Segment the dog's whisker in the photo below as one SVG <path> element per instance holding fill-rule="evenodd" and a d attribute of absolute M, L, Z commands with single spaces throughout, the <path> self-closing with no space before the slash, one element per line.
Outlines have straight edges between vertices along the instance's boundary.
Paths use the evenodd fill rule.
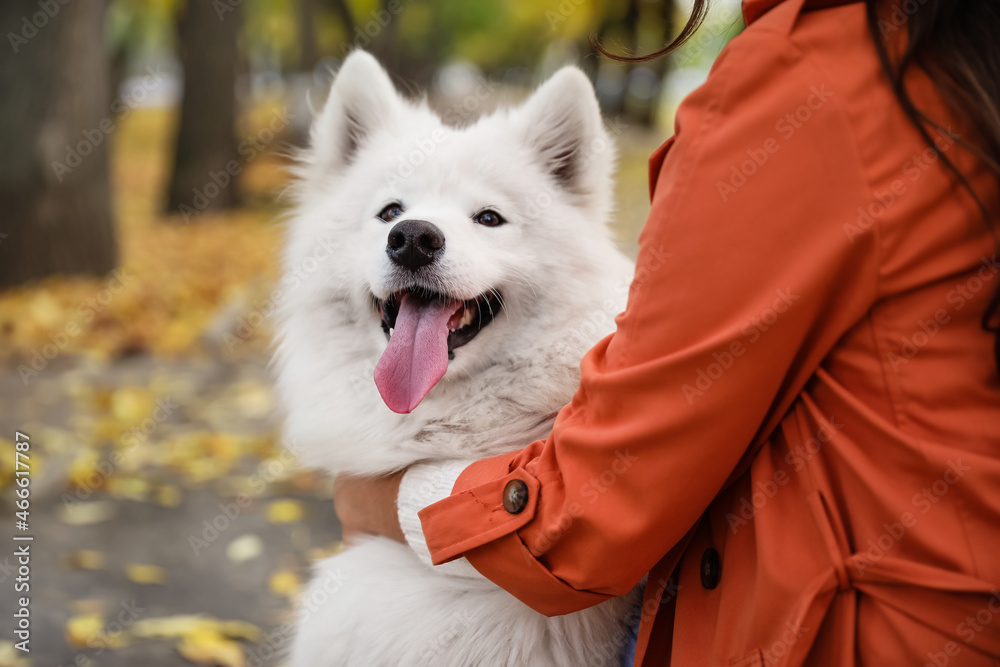
<path fill-rule="evenodd" d="M 531 290 L 533 298 L 538 299 L 538 294 L 535 288 L 535 284 L 531 281 L 529 277 L 519 270 L 513 267 L 511 267 L 512 272 L 520 279 L 518 282 Z"/>

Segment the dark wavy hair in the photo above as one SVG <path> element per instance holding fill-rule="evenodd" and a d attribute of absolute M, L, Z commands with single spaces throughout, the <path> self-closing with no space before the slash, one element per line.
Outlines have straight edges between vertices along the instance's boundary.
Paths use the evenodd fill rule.
<path fill-rule="evenodd" d="M 883 36 L 880 24 L 882 12 L 893 8 L 883 0 L 865 0 L 869 30 L 885 73 L 903 110 L 927 143 L 975 200 L 998 246 L 1000 241 L 987 209 L 966 178 L 949 158 L 934 145 L 929 128 L 941 128 L 916 107 L 905 85 L 905 78 L 909 69 L 916 66 L 928 75 L 954 110 L 974 132 L 975 142 L 958 140 L 989 167 L 1000 182 L 1000 36 L 1000 4 L 993 0 L 921 0 L 918 11 L 907 12 L 905 49 L 895 59 L 890 54 L 890 45 Z M 692 13 L 676 38 L 659 50 L 645 55 L 616 55 L 604 47 L 595 36 L 590 37 L 592 46 L 603 55 L 619 62 L 642 63 L 664 56 L 676 50 L 691 38 L 705 20 L 710 0 L 694 0 Z M 982 328 L 994 334 L 994 362 L 1000 371 L 1000 288 L 992 298 L 982 318 Z"/>

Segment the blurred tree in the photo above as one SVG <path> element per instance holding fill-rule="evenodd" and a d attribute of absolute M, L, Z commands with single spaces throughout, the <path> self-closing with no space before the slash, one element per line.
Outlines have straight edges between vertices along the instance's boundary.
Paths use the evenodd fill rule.
<path fill-rule="evenodd" d="M 207 0 L 188 0 L 181 9 L 177 29 L 178 51 L 184 74 L 184 80 L 175 155 L 167 200 L 167 211 L 182 213 L 186 221 L 204 210 L 228 209 L 239 205 L 241 200 L 237 186 L 237 175 L 242 168 L 237 147 L 235 126 L 236 110 L 235 87 L 239 62 L 239 38 L 242 25 L 242 3 L 214 2 Z"/>
<path fill-rule="evenodd" d="M 356 26 L 353 14 L 350 8 L 345 0 L 326 0 L 339 19 L 347 35 L 354 35 Z"/>
<path fill-rule="evenodd" d="M 0 249 L 0 286 L 10 286 L 56 273 L 102 274 L 111 270 L 117 260 L 108 173 L 108 135 L 114 130 L 114 120 L 109 109 L 109 65 L 103 42 L 105 10 L 104 0 L 67 3 L 40 3 L 36 0 L 5 0 L 0 6 L 0 24 L 10 28 L 0 59 L 0 117 Z"/>
<path fill-rule="evenodd" d="M 675 33 L 675 19 L 678 10 L 676 0 L 615 0 L 601 20 L 597 33 L 601 43 L 612 51 L 626 55 L 640 54 L 655 51 L 668 43 Z M 642 125 L 647 126 L 655 124 L 657 107 L 663 83 L 672 64 L 669 56 L 637 65 L 605 63 L 606 68 L 620 70 L 624 81 L 620 95 L 602 96 L 602 102 L 606 113 L 621 114 Z"/>
<path fill-rule="evenodd" d="M 304 71 L 312 71 L 319 59 L 316 31 L 317 11 L 317 0 L 298 0 L 299 22 L 299 40 L 301 50 L 299 68 Z"/>

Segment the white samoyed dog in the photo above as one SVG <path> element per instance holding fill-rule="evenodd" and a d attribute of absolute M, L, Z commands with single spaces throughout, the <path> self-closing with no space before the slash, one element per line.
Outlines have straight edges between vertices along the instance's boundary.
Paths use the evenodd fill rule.
<path fill-rule="evenodd" d="M 607 223 L 611 212 L 614 151 L 589 80 L 575 67 L 562 68 L 517 109 L 497 111 L 465 127 L 448 126 L 425 105 L 402 98 L 374 57 L 357 50 L 346 59 L 312 128 L 310 148 L 300 165 L 285 258 L 285 294 L 276 356 L 277 389 L 286 417 L 286 437 L 306 465 L 362 475 L 389 474 L 418 462 L 477 459 L 512 451 L 548 434 L 556 414 L 577 389 L 582 354 L 613 329 L 613 316 L 623 308 L 634 267 L 616 247 Z M 626 630 L 625 618 L 637 602 L 637 592 L 576 613 L 548 619 L 467 567 L 428 566 L 406 545 L 374 537 L 320 563 L 304 601 L 290 660 L 294 667 L 617 665 Z"/>

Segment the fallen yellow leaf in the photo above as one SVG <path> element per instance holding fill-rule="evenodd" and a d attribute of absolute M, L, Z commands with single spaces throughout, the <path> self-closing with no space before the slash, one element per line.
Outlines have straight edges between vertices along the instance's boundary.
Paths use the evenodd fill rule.
<path fill-rule="evenodd" d="M 108 501 L 93 501 L 61 506 L 58 511 L 61 519 L 64 523 L 77 526 L 90 525 L 107 521 L 113 518 L 117 512 L 114 504 Z"/>
<path fill-rule="evenodd" d="M 195 663 L 209 665 L 220 665 L 224 667 L 245 667 L 244 651 L 238 643 L 225 637 L 221 633 L 209 628 L 199 628 L 186 635 L 177 647 L 182 656 Z"/>
<path fill-rule="evenodd" d="M 155 499 L 157 504 L 163 507 L 176 507 L 182 502 L 183 498 L 182 492 L 177 486 L 171 485 L 164 485 L 157 487 L 155 494 Z"/>
<path fill-rule="evenodd" d="M 128 579 L 136 583 L 145 584 L 165 584 L 167 576 L 166 570 L 158 566 L 153 565 L 135 564 L 127 564 L 125 567 L 125 574 Z"/>
<path fill-rule="evenodd" d="M 233 562 L 240 563 L 250 560 L 257 557 L 263 552 L 263 542 L 260 537 L 254 534 L 247 534 L 235 539 L 227 545 L 226 552 L 228 558 Z"/>
<path fill-rule="evenodd" d="M 122 498 L 141 502 L 146 500 L 150 491 L 150 483 L 137 477 L 113 478 L 107 481 L 106 487 L 109 494 L 117 498 Z"/>
<path fill-rule="evenodd" d="M 79 452 L 70 467 L 68 473 L 69 481 L 77 487 L 89 490 L 99 489 L 103 484 L 105 475 L 98 468 L 100 461 L 100 453 L 93 449 L 86 449 Z"/>
<path fill-rule="evenodd" d="M 260 628 L 255 625 L 248 622 L 236 620 L 230 621 L 217 621 L 217 627 L 222 634 L 232 638 L 240 638 L 248 640 L 252 642 L 259 642 L 262 634 Z"/>
<path fill-rule="evenodd" d="M 123 387 L 114 391 L 111 397 L 111 414 L 116 420 L 131 425 L 137 424 L 148 418 L 155 406 L 154 398 L 145 387 Z"/>
<path fill-rule="evenodd" d="M 22 657 L 24 653 L 17 649 L 12 641 L 2 640 L 0 643 L 0 667 L 30 667 L 30 661 Z"/>
<path fill-rule="evenodd" d="M 296 573 L 288 570 L 282 570 L 272 573 L 269 579 L 269 589 L 273 595 L 280 597 L 291 597 L 298 593 L 301 587 L 301 583 L 299 578 Z"/>
<path fill-rule="evenodd" d="M 183 637 L 201 630 L 209 630 L 233 638 L 243 638 L 253 641 L 258 641 L 261 635 L 260 628 L 250 623 L 242 621 L 224 621 L 200 615 L 177 615 L 169 617 L 142 619 L 136 622 L 132 629 L 132 636 L 143 638 L 172 638 Z"/>
<path fill-rule="evenodd" d="M 98 570 L 103 568 L 105 563 L 104 554 L 100 552 L 91 550 L 80 550 L 64 554 L 63 560 L 64 564 L 68 569 L 77 570 Z"/>
<path fill-rule="evenodd" d="M 301 503 L 291 500 L 275 500 L 268 506 L 267 515 L 267 520 L 272 523 L 293 523 L 301 521 L 304 513 Z"/>
<path fill-rule="evenodd" d="M 67 640 L 72 646 L 79 647 L 86 647 L 90 644 L 95 643 L 103 631 L 105 623 L 103 616 L 97 613 L 92 613 L 71 617 L 66 625 L 65 631 Z"/>

